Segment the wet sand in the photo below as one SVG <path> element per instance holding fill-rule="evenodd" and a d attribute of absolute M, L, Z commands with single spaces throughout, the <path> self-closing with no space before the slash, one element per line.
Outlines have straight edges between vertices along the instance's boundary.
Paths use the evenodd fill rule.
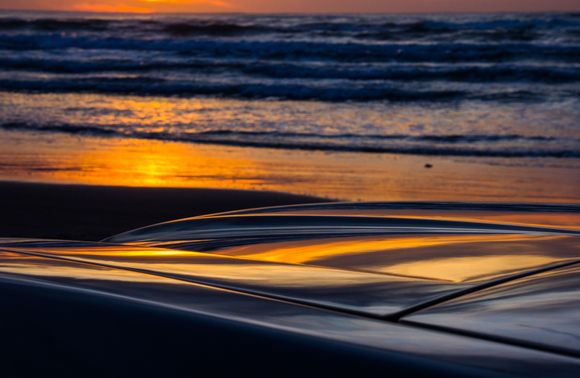
<path fill-rule="evenodd" d="M 0 176 L 1 180 L 116 186 L 205 188 L 270 191 L 350 201 L 419 201 L 533 203 L 580 203 L 580 159 L 534 158 L 503 158 L 461 157 L 313 151 L 241 147 L 159 141 L 143 139 L 101 138 L 88 135 L 77 136 L 55 133 L 0 131 Z"/>
<path fill-rule="evenodd" d="M 2 212 L 0 236 L 97 240 L 116 233 L 158 222 L 208 213 L 257 207 L 337 200 L 356 201 L 419 201 L 533 203 L 580 203 L 579 159 L 490 159 L 382 154 L 344 153 L 222 146 L 145 140 L 42 133 L 0 131 L 0 181 L 0 208 Z"/>
<path fill-rule="evenodd" d="M 0 224 L 0 237 L 26 237 L 83 240 L 99 240 L 110 235 L 146 225 L 185 217 L 230 210 L 268 206 L 317 202 L 323 201 L 312 197 L 262 191 L 225 190 L 174 188 L 141 188 L 97 186 L 40 184 L 8 182 L 0 182 L 0 206 L 2 217 Z"/>

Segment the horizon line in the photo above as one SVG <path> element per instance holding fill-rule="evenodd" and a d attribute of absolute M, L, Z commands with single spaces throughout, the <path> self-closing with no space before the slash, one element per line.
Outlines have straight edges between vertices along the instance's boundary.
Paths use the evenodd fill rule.
<path fill-rule="evenodd" d="M 64 10 L 50 9 L 10 8 L 0 8 L 0 12 L 24 12 L 47 13 L 67 13 L 90 14 L 108 14 L 131 15 L 161 14 L 168 15 L 407 15 L 430 14 L 463 14 L 467 15 L 472 14 L 571 14 L 580 13 L 580 10 L 532 10 L 526 11 L 522 10 L 480 11 L 452 11 L 448 10 L 436 11 L 418 11 L 400 12 L 396 11 L 386 12 L 376 12 L 352 11 L 348 12 L 334 11 L 292 12 L 290 11 L 286 12 L 282 11 L 273 12 L 251 11 L 223 11 L 205 12 L 201 11 L 195 12 L 166 12 L 162 11 L 132 12 L 100 11 Z"/>

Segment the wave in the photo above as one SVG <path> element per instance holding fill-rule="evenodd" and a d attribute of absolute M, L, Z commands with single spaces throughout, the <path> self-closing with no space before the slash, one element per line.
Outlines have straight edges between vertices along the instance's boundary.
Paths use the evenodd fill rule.
<path fill-rule="evenodd" d="M 357 16 L 254 16 L 246 15 L 208 16 L 157 16 L 13 15 L 0 18 L 0 85 L 3 90 L 25 92 L 80 92 L 188 97 L 201 96 L 248 99 L 314 100 L 327 102 L 418 101 L 517 101 L 526 102 L 577 99 L 580 79 L 580 20 L 574 14 L 534 15 Z"/>
<path fill-rule="evenodd" d="M 35 19 L 12 17 L 6 17 L 4 18 L 0 18 L 0 30 L 14 30 L 29 29 L 41 31 L 101 31 L 108 30 L 112 25 L 114 21 L 103 19 L 96 19 L 74 18 L 66 19 L 44 18 Z"/>
<path fill-rule="evenodd" d="M 352 134 L 326 135 L 300 133 L 258 132 L 220 130 L 178 134 L 161 132 L 130 131 L 104 127 L 63 124 L 39 125 L 13 122 L 0 124 L 0 129 L 39 132 L 52 132 L 103 137 L 124 137 L 170 141 L 264 148 L 273 148 L 343 152 L 386 153 L 421 155 L 518 158 L 526 157 L 531 158 L 547 157 L 556 158 L 580 158 L 580 148 L 562 148 L 563 145 L 568 145 L 573 142 L 578 146 L 580 141 L 567 139 L 564 144 L 559 138 L 539 136 L 507 135 L 359 135 Z M 510 146 L 505 146 L 504 142 L 511 142 Z M 534 146 L 530 148 L 530 142 L 535 142 Z M 546 144 L 550 144 L 550 148 L 546 148 Z"/>
<path fill-rule="evenodd" d="M 376 45 L 357 43 L 310 42 L 300 41 L 263 41 L 241 40 L 237 41 L 221 40 L 191 40 L 159 39 L 144 41 L 140 39 L 113 37 L 106 38 L 85 36 L 86 37 L 55 35 L 38 37 L 33 35 L 3 35 L 0 41 L 0 50 L 15 51 L 38 50 L 48 51 L 52 50 L 73 49 L 169 52 L 191 57 L 238 58 L 249 58 L 259 60 L 303 60 L 362 62 L 430 62 L 434 63 L 457 62 L 500 62 L 525 60 L 575 62 L 580 62 L 580 44 L 562 44 L 556 45 L 521 43 L 487 44 L 454 42 L 433 44 L 415 43 L 388 43 Z"/>
<path fill-rule="evenodd" d="M 382 82 L 359 86 L 349 85 L 341 82 L 322 85 L 316 82 L 248 82 L 244 83 L 244 80 L 210 81 L 197 80 L 193 81 L 167 80 L 162 78 L 141 76 L 123 77 L 99 77 L 93 78 L 79 78 L 44 80 L 19 79 L 21 80 L 0 79 L 0 88 L 5 91 L 36 93 L 85 93 L 144 96 L 164 96 L 188 98 L 195 97 L 212 97 L 257 100 L 261 99 L 272 100 L 338 102 L 436 102 L 480 101 L 503 102 L 518 101 L 527 103 L 542 101 L 543 93 L 526 89 L 517 90 L 512 88 L 496 89 L 483 88 L 479 90 L 444 88 L 438 89 L 406 88 L 387 82 Z M 580 93 L 570 90 L 560 90 L 558 96 L 579 97 Z"/>
<path fill-rule="evenodd" d="M 141 72 L 184 71 L 194 73 L 203 73 L 238 72 L 244 75 L 277 79 L 325 79 L 374 80 L 433 81 L 431 80 L 474 82 L 516 82 L 521 81 L 545 83 L 567 83 L 580 81 L 580 66 L 575 65 L 567 67 L 539 65 L 511 64 L 473 65 L 446 64 L 433 66 L 380 64 L 376 65 L 338 65 L 329 66 L 317 64 L 286 62 L 265 62 L 230 60 L 191 60 L 187 59 L 177 60 L 154 60 L 146 62 L 127 59 L 122 60 L 98 59 L 87 61 L 64 60 L 60 58 L 0 58 L 0 69 L 67 74 L 77 74 L 107 72 L 120 72 L 124 73 Z"/>
<path fill-rule="evenodd" d="M 447 135 L 424 135 L 388 134 L 387 135 L 377 134 L 366 134 L 362 135 L 349 133 L 337 134 L 320 134 L 272 131 L 243 131 L 221 130 L 213 130 L 196 133 L 196 136 L 213 138 L 226 136 L 235 138 L 258 137 L 293 138 L 305 138 L 327 140 L 358 139 L 386 141 L 430 142 L 449 143 L 451 144 L 462 143 L 495 142 L 514 141 L 526 142 L 530 141 L 537 142 L 552 142 L 560 140 L 556 137 L 538 136 L 530 136 L 511 134 L 483 134 L 461 135 L 457 134 Z"/>
<path fill-rule="evenodd" d="M 29 14 L 14 12 L 0 14 L 0 85 L 2 129 L 180 141 L 187 142 L 277 148 L 459 156 L 580 158 L 580 140 L 576 140 L 580 83 L 580 18 L 575 14 L 493 15 L 360 16 L 184 15 L 145 15 Z M 153 125 L 155 117 L 121 114 L 115 103 L 131 113 L 124 96 L 133 95 L 132 101 L 141 102 L 148 96 L 172 98 L 157 100 L 171 108 L 161 124 Z M 205 103 L 204 97 L 238 100 L 234 101 L 209 101 L 210 112 L 198 111 L 194 103 Z M 66 104 L 57 103 L 62 96 L 68 99 Z M 87 98 L 98 100 L 86 105 Z"/>
<path fill-rule="evenodd" d="M 285 16 L 236 16 L 142 17 L 127 18 L 109 17 L 43 17 L 21 16 L 0 18 L 0 31 L 69 32 L 107 32 L 116 33 L 137 31 L 143 35 L 167 35 L 180 38 L 207 36 L 217 37 L 264 36 L 278 35 L 289 36 L 346 38 L 362 40 L 442 39 L 460 39 L 507 41 L 527 41 L 540 40 L 554 34 L 576 41 L 580 22 L 573 14 L 550 15 L 484 16 L 475 17 L 466 15 L 453 17 L 373 16 L 342 17 L 322 16 L 301 17 Z"/>
<path fill-rule="evenodd" d="M 254 99 L 314 100 L 331 102 L 416 101 L 550 101 L 577 97 L 580 80 L 580 19 L 569 14 L 535 15 L 328 16 L 209 15 L 205 16 L 124 16 L 16 14 L 0 18 L 0 84 L 3 90 L 41 92 L 77 92 L 170 96 L 209 96 Z"/>
<path fill-rule="evenodd" d="M 272 32 L 276 30 L 265 26 L 246 25 L 235 23 L 208 21 L 205 22 L 182 22 L 168 23 L 159 28 L 170 35 L 180 37 L 203 36 L 226 36 L 237 37 L 242 35 Z"/>
<path fill-rule="evenodd" d="M 253 32 L 272 32 L 277 30 L 268 26 L 245 25 L 240 23 L 214 20 L 176 21 L 172 22 L 168 21 L 145 20 L 90 18 L 40 18 L 32 19 L 9 17 L 0 19 L 0 31 L 21 31 L 26 30 L 30 31 L 51 32 L 71 31 L 84 32 L 101 32 L 105 31 L 118 32 L 136 30 L 152 33 L 164 32 L 172 36 L 193 36 L 197 35 L 218 36 L 238 36 L 242 34 Z"/>

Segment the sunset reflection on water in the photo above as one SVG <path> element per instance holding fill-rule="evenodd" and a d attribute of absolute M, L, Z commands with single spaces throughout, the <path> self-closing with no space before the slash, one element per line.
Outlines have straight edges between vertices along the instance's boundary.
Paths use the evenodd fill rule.
<path fill-rule="evenodd" d="M 174 187 L 197 187 L 279 191 L 345 200 L 444 200 L 529 202 L 576 202 L 580 195 L 578 190 L 579 178 L 568 169 L 555 167 L 548 169 L 502 165 L 498 166 L 461 159 L 383 154 L 337 153 L 220 146 L 139 139 L 105 138 L 24 132 L 0 131 L 0 178 L 10 180 L 124 186 Z M 428 161 L 434 165 L 435 169 L 426 169 L 422 166 Z"/>
<path fill-rule="evenodd" d="M 278 191 L 344 200 L 383 201 L 413 200 L 430 201 L 577 202 L 580 198 L 580 178 L 577 174 L 578 159 L 538 158 L 498 158 L 475 156 L 433 156 L 405 154 L 310 150 L 300 150 L 300 145 L 312 143 L 340 147 L 348 142 L 336 136 L 347 135 L 345 125 L 373 125 L 366 133 L 388 136 L 446 135 L 451 132 L 470 135 L 488 127 L 487 109 L 476 106 L 447 108 L 392 105 L 387 115 L 379 105 L 341 104 L 319 102 L 247 101 L 232 99 L 114 96 L 83 94 L 21 94 L 0 92 L 1 111 L 6 125 L 0 131 L 0 179 L 102 185 L 164 187 L 192 187 Z M 495 110 L 503 122 L 526 131 L 526 118 L 515 117 L 508 108 L 501 107 Z M 248 147 L 233 146 L 240 142 L 286 143 L 284 148 Z M 425 142 L 402 138 L 400 147 L 420 150 Z M 460 148 L 491 148 L 461 141 Z M 560 115 L 548 112 L 541 117 L 560 119 Z M 566 138 L 573 141 L 576 134 L 570 130 Z M 447 123 L 455 125 L 457 130 L 447 131 Z M 497 148 L 508 142 L 494 142 Z M 320 140 L 306 136 L 321 135 Z"/>

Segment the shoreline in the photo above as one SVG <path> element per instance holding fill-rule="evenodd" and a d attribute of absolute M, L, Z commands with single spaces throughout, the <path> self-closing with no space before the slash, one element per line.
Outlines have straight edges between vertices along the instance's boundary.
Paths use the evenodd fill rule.
<path fill-rule="evenodd" d="M 580 159 L 527 158 L 469 158 L 340 152 L 309 151 L 212 145 L 137 139 L 113 138 L 0 130 L 0 180 L 108 186 L 187 188 L 212 188 L 230 190 L 252 190 L 294 194 L 345 201 L 406 201 L 542 203 L 580 203 Z"/>
<path fill-rule="evenodd" d="M 124 231 L 156 223 L 205 214 L 249 208 L 308 203 L 329 201 L 321 198 L 265 191 L 183 188 L 159 188 L 35 183 L 8 181 L 0 181 L 0 206 L 3 220 L 0 224 L 0 237 L 16 237 L 85 240 L 95 241 Z"/>

